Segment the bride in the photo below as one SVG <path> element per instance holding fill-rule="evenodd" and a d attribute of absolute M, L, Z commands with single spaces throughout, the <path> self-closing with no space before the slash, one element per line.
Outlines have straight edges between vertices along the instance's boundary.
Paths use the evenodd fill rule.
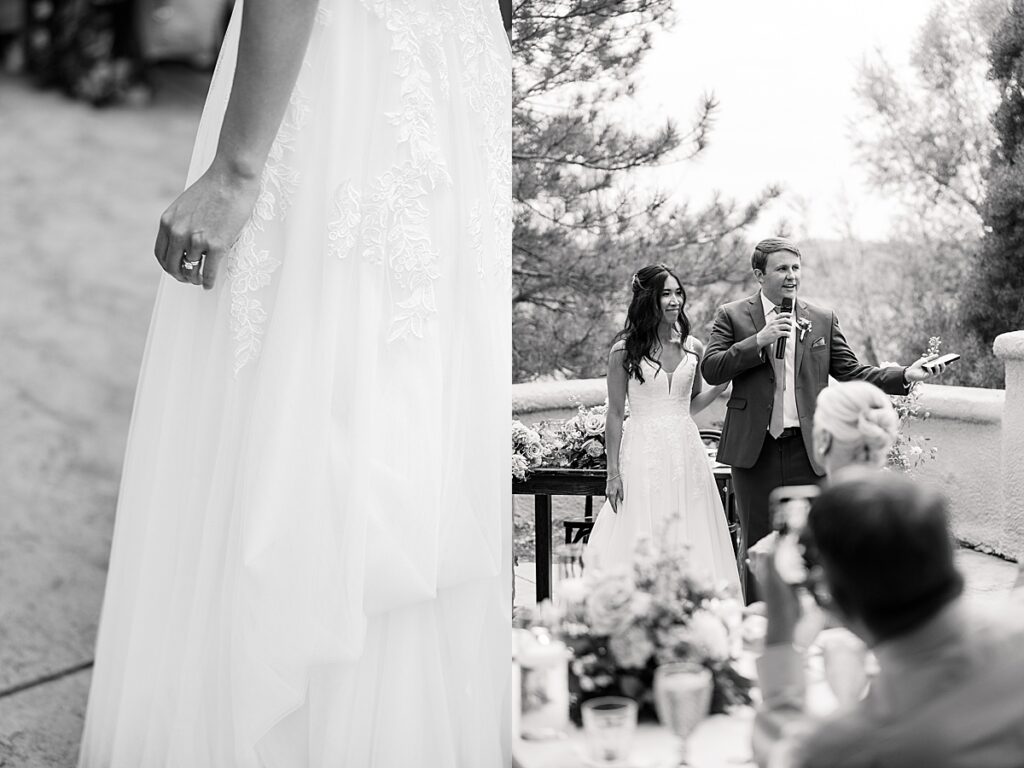
<path fill-rule="evenodd" d="M 703 391 L 698 369 L 704 346 L 692 336 L 685 312 L 686 293 L 669 266 L 658 264 L 644 267 L 633 276 L 631 301 L 624 326 L 609 354 L 606 438 L 608 465 L 606 501 L 597 518 L 584 554 L 588 566 L 603 570 L 631 562 L 637 538 L 646 537 L 673 551 L 686 546 L 695 566 L 718 581 L 726 581 L 739 593 L 738 572 L 721 500 L 697 425 L 692 417 L 715 400 L 726 384 Z M 628 396 L 630 418 L 624 425 L 624 405 Z"/>
<path fill-rule="evenodd" d="M 511 652 L 511 573 L 508 412 L 510 399 L 511 103 L 510 53 L 496 0 L 237 0 L 207 98 L 184 191 L 163 215 L 155 251 L 164 270 L 146 346 L 125 457 L 93 677 L 80 754 L 80 768 L 336 768 L 340 766 L 471 768 L 502 765 L 508 750 L 504 711 Z"/>

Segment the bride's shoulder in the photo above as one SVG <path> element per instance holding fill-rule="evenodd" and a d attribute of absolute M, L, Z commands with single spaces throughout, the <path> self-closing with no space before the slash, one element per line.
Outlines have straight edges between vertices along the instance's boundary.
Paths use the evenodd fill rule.
<path fill-rule="evenodd" d="M 703 356 L 704 352 L 704 345 L 700 340 L 692 336 L 689 336 L 683 341 L 682 346 L 685 351 L 695 355 L 699 358 Z"/>

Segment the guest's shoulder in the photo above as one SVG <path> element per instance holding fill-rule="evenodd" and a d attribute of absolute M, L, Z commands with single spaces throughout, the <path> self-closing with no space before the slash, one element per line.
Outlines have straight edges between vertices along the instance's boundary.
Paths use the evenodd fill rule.
<path fill-rule="evenodd" d="M 698 339 L 691 335 L 684 340 L 682 345 L 684 350 L 700 357 L 703 356 L 705 348 L 704 344 Z"/>

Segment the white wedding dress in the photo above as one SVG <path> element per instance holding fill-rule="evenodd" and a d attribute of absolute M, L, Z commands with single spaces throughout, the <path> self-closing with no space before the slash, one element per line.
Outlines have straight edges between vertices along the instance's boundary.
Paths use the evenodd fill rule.
<path fill-rule="evenodd" d="M 645 358 L 641 363 L 645 382 L 629 379 L 627 392 L 630 414 L 624 425 L 619 460 L 624 496 L 617 513 L 607 501 L 600 510 L 584 553 L 586 567 L 601 571 L 632 564 L 637 540 L 645 536 L 659 549 L 682 553 L 684 548 L 696 569 L 720 583 L 727 583 L 739 595 L 739 580 L 735 557 L 718 489 L 698 427 L 690 414 L 690 396 L 698 360 L 694 354 L 686 353 L 674 372 L 667 372 Z"/>
<path fill-rule="evenodd" d="M 213 292 L 162 279 L 146 347 L 128 442 L 80 762 L 81 768 L 488 768 L 504 765 L 509 750 L 505 707 L 511 654 L 511 535 L 510 452 L 511 56 L 496 0 L 322 0 L 298 81 L 263 174 L 259 201 Z M 196 179 L 212 160 L 233 74 L 243 2 L 238 1 L 225 39 L 198 133 L 188 181 Z"/>

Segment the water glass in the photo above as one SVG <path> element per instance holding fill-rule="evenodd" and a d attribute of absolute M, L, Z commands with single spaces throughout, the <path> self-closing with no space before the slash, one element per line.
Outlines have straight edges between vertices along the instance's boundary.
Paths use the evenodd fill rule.
<path fill-rule="evenodd" d="M 632 699 L 616 696 L 607 696 L 589 700 L 583 703 L 581 707 L 583 725 L 586 738 L 586 754 L 591 766 L 624 766 L 628 761 L 637 725 L 637 703 Z"/>

